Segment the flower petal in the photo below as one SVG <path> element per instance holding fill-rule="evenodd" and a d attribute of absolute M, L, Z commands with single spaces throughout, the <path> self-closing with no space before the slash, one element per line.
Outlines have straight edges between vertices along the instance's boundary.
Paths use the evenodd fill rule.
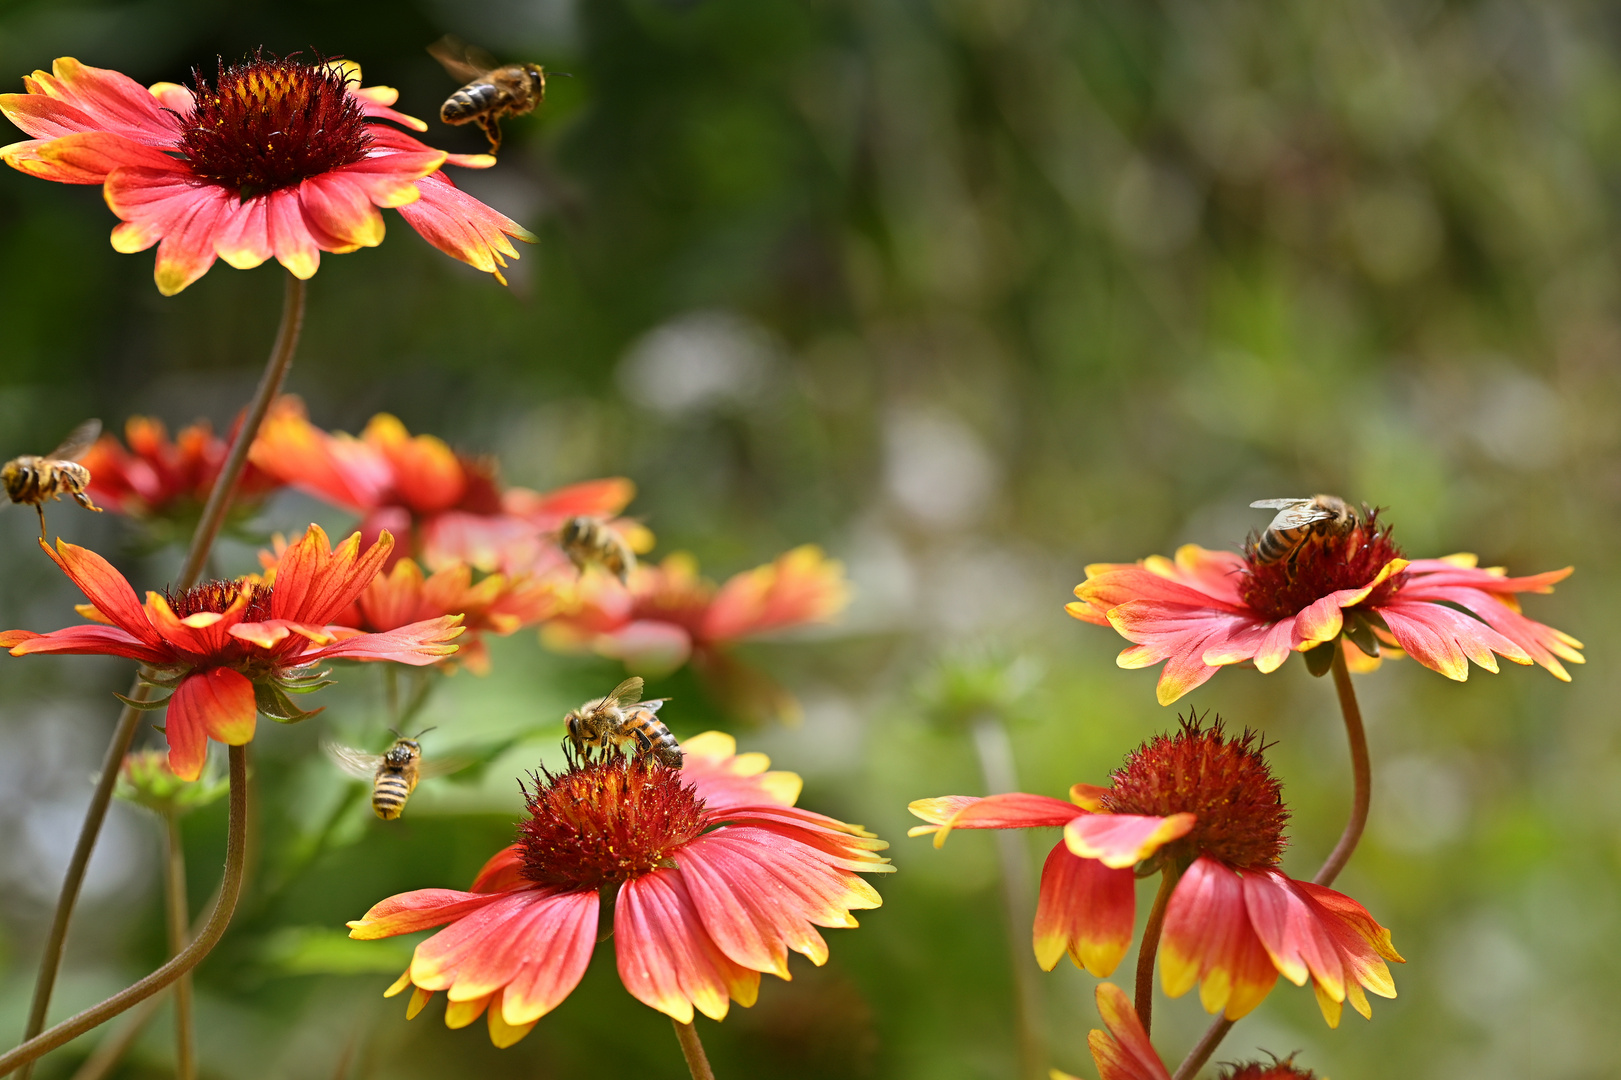
<path fill-rule="evenodd" d="M 506 258 L 518 258 L 518 253 L 507 238 L 511 236 L 532 244 L 537 238 L 515 222 L 461 191 L 441 172 L 434 172 L 417 183 L 422 198 L 399 208 L 399 212 L 418 233 L 440 250 L 478 269 L 493 274 L 503 285 L 506 281 L 499 271 L 506 265 Z"/>
<path fill-rule="evenodd" d="M 1222 1011 L 1228 1020 L 1244 1016 L 1263 1000 L 1276 982 L 1277 971 L 1251 925 L 1245 902 L 1243 882 L 1237 873 L 1210 857 L 1200 857 L 1183 873 L 1167 906 L 1158 959 L 1163 987 L 1168 997 L 1179 997 L 1198 983 L 1201 1003 L 1208 1013 Z"/>
<path fill-rule="evenodd" d="M 465 632 L 461 614 L 422 621 L 382 633 L 357 634 L 299 655 L 300 662 L 311 662 L 322 659 L 380 660 L 422 666 L 433 664 L 457 652 L 458 646 L 451 641 Z"/>
<path fill-rule="evenodd" d="M 423 889 L 390 897 L 373 906 L 361 919 L 347 922 L 351 939 L 374 940 L 423 930 L 451 922 L 504 896 L 506 892 L 478 893 L 444 889 Z"/>
<path fill-rule="evenodd" d="M 1096 1006 L 1108 1032 L 1092 1030 L 1088 1040 L 1101 1080 L 1170 1080 L 1170 1074 L 1152 1045 L 1131 1001 L 1119 987 L 1109 983 L 1098 985 L 1095 995 Z"/>
<path fill-rule="evenodd" d="M 165 727 L 170 748 L 169 767 L 181 780 L 197 780 L 206 759 L 208 737 L 232 745 L 244 745 L 253 738 L 257 713 L 253 686 L 245 676 L 231 669 L 216 668 L 191 673 L 182 681 L 168 700 Z"/>
<path fill-rule="evenodd" d="M 618 969 L 626 989 L 641 1002 L 683 1023 L 691 1023 L 694 1008 L 713 1019 L 724 1019 L 732 999 L 751 1006 L 758 993 L 759 973 L 730 960 L 707 934 L 682 872 L 662 869 L 627 882 L 619 892 L 615 910 L 615 946 Z"/>
<path fill-rule="evenodd" d="M 1033 926 L 1033 948 L 1039 966 L 1050 971 L 1067 951 L 1076 965 L 1100 977 L 1110 975 L 1130 947 L 1135 913 L 1134 877 L 1130 871 L 1109 868 L 1097 860 L 1077 857 L 1060 841 L 1048 855 L 1042 871 L 1038 904 Z"/>
<path fill-rule="evenodd" d="M 48 554 L 94 606 L 115 625 L 141 641 L 153 646 L 161 646 L 162 639 L 152 625 L 135 592 L 123 575 L 96 552 L 58 539 L 55 551 L 42 544 Z"/>
<path fill-rule="evenodd" d="M 941 847 L 950 831 L 956 828 L 999 829 L 1062 826 L 1083 813 L 1074 805 L 1061 799 L 1022 793 L 1009 793 L 985 797 L 947 796 L 913 801 L 908 807 L 911 813 L 937 827 L 915 827 L 909 831 L 908 836 L 934 835 L 934 847 Z"/>
<path fill-rule="evenodd" d="M 1070 851 L 1082 858 L 1097 859 L 1110 868 L 1129 868 L 1151 855 L 1163 845 L 1183 836 L 1192 829 L 1197 817 L 1191 813 L 1177 813 L 1167 817 L 1114 814 L 1083 814 L 1075 817 L 1065 825 L 1065 841 Z"/>

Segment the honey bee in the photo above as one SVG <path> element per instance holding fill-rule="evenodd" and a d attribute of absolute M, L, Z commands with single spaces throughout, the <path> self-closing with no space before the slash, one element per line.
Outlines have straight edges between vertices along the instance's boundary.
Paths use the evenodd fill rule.
<path fill-rule="evenodd" d="M 1254 545 L 1254 560 L 1259 565 L 1271 565 L 1293 557 L 1311 536 L 1344 536 L 1360 523 L 1358 512 L 1342 499 L 1331 495 L 1318 495 L 1310 498 L 1290 498 L 1255 501 L 1249 505 L 1253 508 L 1275 509 L 1279 511 Z"/>
<path fill-rule="evenodd" d="M 577 516 L 567 520 L 558 530 L 557 537 L 559 545 L 582 574 L 592 565 L 599 565 L 619 578 L 622 583 L 628 583 L 629 576 L 636 564 L 634 552 L 619 533 L 601 519 L 585 516 Z"/>
<path fill-rule="evenodd" d="M 446 124 L 459 125 L 475 121 L 489 138 L 491 155 L 499 151 L 502 140 L 500 117 L 522 115 L 530 112 L 543 102 L 545 94 L 545 72 L 540 65 L 529 63 L 501 65 L 487 53 L 447 36 L 427 49 L 452 77 L 466 81 L 465 85 L 450 95 L 441 107 L 440 118 Z"/>
<path fill-rule="evenodd" d="M 42 541 L 47 537 L 43 502 L 67 494 L 86 509 L 101 512 L 102 508 L 95 506 L 86 490 L 91 480 L 90 471 L 75 460 L 88 450 L 100 434 L 101 421 L 91 418 L 78 425 L 55 450 L 45 456 L 23 455 L 6 462 L 0 470 L 0 481 L 12 503 L 34 505 L 39 515 Z"/>
<path fill-rule="evenodd" d="M 377 816 L 385 821 L 400 818 L 407 801 L 420 780 L 457 771 L 465 765 L 465 760 L 445 758 L 424 764 L 419 740 L 430 728 L 408 738 L 395 733 L 396 739 L 383 754 L 373 754 L 332 742 L 323 742 L 323 749 L 342 770 L 354 777 L 372 782 L 372 807 Z"/>
<path fill-rule="evenodd" d="M 655 714 L 667 699 L 639 702 L 644 683 L 641 677 L 631 677 L 620 683 L 605 697 L 586 702 L 565 716 L 568 738 L 576 753 L 584 754 L 588 749 L 606 750 L 634 742 L 633 757 L 651 757 L 664 766 L 680 769 L 684 756 L 676 739 Z"/>

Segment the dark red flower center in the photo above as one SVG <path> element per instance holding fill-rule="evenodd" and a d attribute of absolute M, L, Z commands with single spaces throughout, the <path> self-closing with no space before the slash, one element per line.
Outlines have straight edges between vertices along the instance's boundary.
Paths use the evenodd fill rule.
<path fill-rule="evenodd" d="M 457 455 L 466 480 L 466 488 L 456 508 L 467 513 L 485 515 L 496 515 L 502 513 L 503 505 L 497 460 L 492 456 L 473 457 Z"/>
<path fill-rule="evenodd" d="M 682 783 L 682 772 L 650 761 L 611 757 L 600 762 L 572 762 L 568 771 L 555 775 L 544 771 L 534 776 L 534 789 L 524 791 L 530 818 L 519 825 L 524 877 L 541 884 L 588 889 L 619 883 L 669 865 L 680 848 L 698 837 L 707 825 L 705 805 L 692 786 Z"/>
<path fill-rule="evenodd" d="M 1239 583 L 1240 596 L 1249 607 L 1270 620 L 1280 620 L 1292 616 L 1332 592 L 1366 586 L 1391 559 L 1404 557 L 1391 538 L 1391 528 L 1377 524 L 1377 509 L 1359 514 L 1356 525 L 1344 534 L 1327 531 L 1310 533 L 1289 557 L 1266 563 L 1259 557 L 1255 538 L 1245 545 L 1246 568 Z M 1376 588 L 1360 606 L 1379 606 L 1397 592 L 1406 575 L 1396 574 Z"/>
<path fill-rule="evenodd" d="M 1252 1062 L 1226 1065 L 1218 1080 L 1314 1080 L 1316 1074 L 1310 1070 L 1301 1068 L 1295 1065 L 1293 1055 L 1285 1059 L 1274 1058 L 1270 1063 Z"/>
<path fill-rule="evenodd" d="M 247 600 L 241 622 L 260 622 L 270 618 L 270 606 L 273 587 L 253 582 L 237 581 L 210 581 L 184 590 L 178 593 L 166 589 L 165 597 L 174 613 L 181 619 L 200 613 L 223 613 L 245 593 Z"/>
<path fill-rule="evenodd" d="M 198 176 L 238 191 L 243 199 L 289 186 L 363 159 L 372 144 L 364 114 L 342 75 L 324 63 L 307 63 L 292 57 L 267 61 L 258 53 L 250 60 L 227 67 L 221 62 L 212 85 L 198 72 L 194 73 L 195 109 L 185 121 L 179 149 Z"/>
<path fill-rule="evenodd" d="M 1284 828 L 1290 814 L 1281 800 L 1281 785 L 1269 770 L 1258 736 L 1248 730 L 1241 737 L 1227 738 L 1219 717 L 1207 728 L 1193 715 L 1183 719 L 1176 734 L 1156 736 L 1128 756 L 1123 766 L 1112 774 L 1112 788 L 1103 798 L 1104 808 L 1112 813 L 1164 816 L 1191 811 L 1198 819 L 1189 834 L 1161 849 L 1167 859 L 1185 863 L 1205 853 L 1239 869 L 1275 866 L 1286 843 Z"/>

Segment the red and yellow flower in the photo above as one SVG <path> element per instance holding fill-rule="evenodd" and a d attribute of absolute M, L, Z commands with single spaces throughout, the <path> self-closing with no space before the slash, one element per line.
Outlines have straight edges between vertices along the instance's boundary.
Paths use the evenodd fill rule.
<path fill-rule="evenodd" d="M 182 429 L 172 441 L 162 420 L 137 415 L 126 422 L 125 435 L 128 449 L 112 434 L 103 435 L 79 461 L 91 472 L 90 493 L 117 511 L 139 518 L 176 517 L 195 514 L 206 501 L 229 451 L 229 440 L 216 436 L 206 419 Z M 232 505 L 249 507 L 282 484 L 250 463 L 244 467 Z"/>
<path fill-rule="evenodd" d="M 1171 1080 L 1171 1073 L 1151 1043 L 1128 997 L 1120 988 L 1110 983 L 1102 983 L 1096 988 L 1095 1001 L 1106 1030 L 1091 1030 L 1088 1043 L 1101 1080 Z M 1292 1057 L 1264 1062 L 1246 1062 L 1224 1066 L 1219 1080 L 1314 1080 L 1313 1072 L 1294 1066 Z M 1077 1080 L 1054 1069 L 1053 1080 Z"/>
<path fill-rule="evenodd" d="M 1348 659 L 1364 669 L 1376 665 L 1381 652 L 1410 655 L 1426 666 L 1460 682 L 1467 678 L 1470 661 L 1495 674 L 1499 655 L 1520 664 L 1538 663 L 1562 681 L 1570 681 L 1563 662 L 1582 663 L 1581 643 L 1569 635 L 1523 616 L 1517 599 L 1522 592 L 1546 593 L 1573 571 L 1569 568 L 1513 579 L 1502 568 L 1479 569 L 1474 555 L 1463 554 L 1437 559 L 1408 560 L 1370 512 L 1347 535 L 1312 537 L 1290 559 L 1264 564 L 1251 547 L 1243 554 L 1183 546 L 1172 560 L 1156 555 L 1134 564 L 1092 564 L 1066 611 L 1079 620 L 1113 627 L 1133 645 L 1118 655 L 1121 668 L 1139 668 L 1165 662 L 1157 687 L 1158 701 L 1167 705 L 1206 681 L 1222 666 L 1250 661 L 1263 674 L 1278 669 L 1292 652 L 1304 652 L 1315 670 L 1326 671 L 1332 651 L 1309 652 L 1341 639 Z"/>
<path fill-rule="evenodd" d="M 310 423 L 301 401 L 289 398 L 267 417 L 251 450 L 251 460 L 270 475 L 317 498 L 362 515 L 361 534 L 369 539 L 386 529 L 411 541 L 395 558 L 414 554 L 431 570 L 459 561 L 481 570 L 536 571 L 567 565 L 551 537 L 566 518 L 578 515 L 613 517 L 634 497 L 634 484 L 622 478 L 591 481 L 543 493 L 520 488 L 501 488 L 493 460 L 459 455 L 437 436 L 411 434 L 397 418 L 388 414 L 375 415 L 358 438 L 342 433 L 330 433 Z"/>
<path fill-rule="evenodd" d="M 679 552 L 654 565 L 638 565 L 626 586 L 608 574 L 583 576 L 569 608 L 544 626 L 543 641 L 558 651 L 589 649 L 642 671 L 669 671 L 688 661 L 729 701 L 779 715 L 797 708 L 791 697 L 763 675 L 735 660 L 727 651 L 737 642 L 804 625 L 831 621 L 849 602 L 849 586 L 841 563 L 827 558 L 815 545 L 804 545 L 781 555 L 771 563 L 737 574 L 720 586 L 700 576 L 695 559 Z"/>
<path fill-rule="evenodd" d="M 376 939 L 451 924 L 416 947 L 412 964 L 387 995 L 413 988 L 408 1016 L 417 1015 L 435 991 L 447 991 L 446 1023 L 459 1029 L 487 1012 L 491 1041 L 502 1047 L 515 1043 L 576 987 L 610 918 L 620 980 L 635 998 L 685 1024 L 697 1012 L 721 1020 L 732 1002 L 753 1005 L 763 971 L 789 979 L 788 952 L 798 952 L 820 966 L 829 954 L 817 927 L 854 927 L 852 911 L 880 906 L 878 893 L 859 875 L 892 870 L 878 852 L 887 846 L 861 828 L 792 806 L 801 789 L 797 775 L 769 770 L 763 754 L 737 754 L 731 737 L 713 732 L 685 741 L 685 766 L 679 770 L 644 761 L 571 762 L 567 772 L 536 776 L 518 842 L 490 859 L 469 890 L 427 889 L 392 897 L 349 924 L 353 938 Z"/>
<path fill-rule="evenodd" d="M 460 191 L 440 170 L 445 163 L 480 169 L 496 163 L 488 155 L 452 155 L 433 149 L 382 120 L 424 132 L 427 124 L 391 109 L 399 94 L 390 87 L 360 87 L 360 68 L 351 62 L 307 62 L 294 57 L 269 59 L 257 54 L 241 64 L 220 65 L 212 83 L 197 73 L 193 89 L 162 81 L 147 88 L 117 71 L 95 68 L 66 57 L 24 79 L 26 93 L 0 95 L 0 111 L 32 138 L 0 148 L 0 158 L 21 172 L 58 182 L 102 185 L 108 206 L 121 221 L 111 234 L 114 249 L 128 254 L 158 245 L 154 278 L 161 293 L 173 296 L 203 275 L 219 257 L 238 269 L 255 267 L 273 257 L 299 279 L 317 271 L 321 252 L 346 253 L 381 243 L 385 227 L 379 208 L 396 208 L 416 230 L 439 249 L 500 279 L 506 258 L 518 257 L 509 236 L 531 242 L 536 238 L 511 220 Z"/>
<path fill-rule="evenodd" d="M 1218 721 L 1210 729 L 1188 719 L 1175 736 L 1158 736 L 1130 755 L 1107 789 L 1077 783 L 1068 801 L 1023 792 L 985 797 L 949 796 L 913 802 L 910 811 L 931 824 L 911 829 L 910 836 L 933 835 L 937 848 L 954 828 L 1062 827 L 1065 833 L 1045 862 L 1033 932 L 1035 959 L 1049 971 L 1067 951 L 1075 963 L 1098 976 L 1110 975 L 1130 946 L 1135 916 L 1134 867 L 1179 874 L 1166 910 L 1158 956 L 1163 988 L 1173 998 L 1198 986 L 1204 1008 L 1237 1020 L 1265 999 L 1280 973 L 1299 986 L 1310 980 L 1327 1023 L 1336 1027 L 1346 1000 L 1364 1017 L 1371 1015 L 1366 992 L 1393 998 L 1396 990 L 1385 961 L 1401 961 L 1387 932 L 1357 902 L 1329 888 L 1291 879 L 1278 869 L 1287 817 L 1279 788 L 1251 734 L 1228 739 Z"/>
<path fill-rule="evenodd" d="M 166 702 L 170 766 L 180 779 L 196 780 L 206 759 L 208 738 L 236 746 L 252 741 L 258 712 L 285 722 L 313 715 L 294 707 L 286 694 L 307 692 L 322 685 L 311 666 L 323 660 L 387 660 L 418 666 L 436 663 L 456 650 L 451 641 L 462 632 L 457 615 L 413 623 L 385 633 L 366 633 L 332 623 L 375 578 L 393 542 L 386 534 L 363 552 L 358 532 L 334 550 L 322 529 L 313 525 L 282 557 L 274 584 L 248 579 L 209 582 L 177 593 L 148 592 L 143 605 L 125 578 L 97 553 L 59 540 L 55 551 L 41 544 L 90 602 L 78 610 L 93 622 L 44 634 L 15 630 L 0 634 L 0 644 L 16 656 L 40 653 L 103 654 L 137 659 L 153 669 L 146 679 L 153 685 L 173 689 Z"/>

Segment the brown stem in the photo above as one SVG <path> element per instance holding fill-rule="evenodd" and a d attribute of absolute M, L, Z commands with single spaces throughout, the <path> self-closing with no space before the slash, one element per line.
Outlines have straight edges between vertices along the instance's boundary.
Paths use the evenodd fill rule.
<path fill-rule="evenodd" d="M 167 858 L 167 877 L 165 893 L 170 956 L 178 955 L 189 941 L 189 918 L 183 845 L 178 813 L 171 812 L 165 815 Z M 194 1053 L 192 990 L 191 976 L 187 972 L 176 981 L 174 995 L 176 1030 L 176 1080 L 194 1080 L 196 1072 Z"/>
<path fill-rule="evenodd" d="M 1174 863 L 1167 863 L 1161 870 L 1161 880 L 1148 919 L 1138 954 L 1135 991 L 1135 1009 L 1146 1034 L 1151 1031 L 1152 1018 L 1154 965 L 1168 902 L 1181 875 L 1181 868 Z"/>
<path fill-rule="evenodd" d="M 695 1027 L 692 1023 L 683 1023 L 672 1018 L 672 1022 L 692 1080 L 716 1080 Z"/>
<path fill-rule="evenodd" d="M 1371 791 L 1371 770 L 1364 726 L 1341 643 L 1336 641 L 1331 644 L 1335 651 L 1331 670 L 1348 737 L 1354 785 L 1352 810 L 1339 841 L 1313 879 L 1314 884 L 1326 886 L 1333 882 L 1352 856 L 1361 838 L 1369 814 Z"/>
<path fill-rule="evenodd" d="M 1313 879 L 1314 884 L 1326 886 L 1332 884 L 1353 854 L 1363 833 L 1369 812 L 1371 793 L 1371 769 L 1364 726 L 1348 668 L 1342 643 L 1336 640 L 1328 646 L 1335 649 L 1331 670 L 1349 741 L 1354 786 L 1352 809 L 1339 841 Z M 1190 1080 L 1207 1061 L 1235 1022 L 1218 1017 L 1174 1074 L 1173 1080 Z"/>
<path fill-rule="evenodd" d="M 73 1075 L 71 1080 L 100 1080 L 107 1075 L 134 1043 L 146 1025 L 161 1007 L 164 997 L 160 994 L 147 999 L 127 1013 L 122 1024 L 105 1035 Z"/>
<path fill-rule="evenodd" d="M 1037 906 L 1031 888 L 1032 872 L 1023 834 L 1013 830 L 996 830 L 994 840 L 1000 865 L 1004 926 L 1013 978 L 1022 1077 L 1033 1080 L 1047 1076 L 1044 1032 L 1038 1018 L 1042 1015 L 1040 989 L 1035 966 L 1030 963 L 1030 940 L 1028 928 Z M 1018 791 L 1011 744 L 1004 724 L 996 714 L 988 712 L 978 715 L 971 727 L 987 795 Z"/>
<path fill-rule="evenodd" d="M 230 794 L 226 859 L 219 896 L 207 922 L 189 945 L 158 970 L 110 998 L 82 1012 L 0 1056 L 0 1076 L 5 1076 L 163 990 L 202 961 L 221 939 L 231 919 L 239 897 L 245 863 L 247 792 L 247 746 L 230 746 L 229 751 Z"/>
<path fill-rule="evenodd" d="M 228 512 L 230 501 L 261 423 L 284 380 L 300 335 L 305 305 L 305 283 L 289 274 L 279 328 L 266 368 L 203 511 L 176 584 L 183 589 L 196 584 Z M 61 888 L 41 961 L 24 1036 L 25 1043 L 44 1029 L 70 923 L 88 866 L 110 803 L 119 769 L 137 730 L 141 711 L 126 705 L 117 722 Z M 145 702 L 150 690 L 138 677 L 127 696 Z M 32 1065 L 24 1067 L 20 1080 L 31 1080 Z"/>

